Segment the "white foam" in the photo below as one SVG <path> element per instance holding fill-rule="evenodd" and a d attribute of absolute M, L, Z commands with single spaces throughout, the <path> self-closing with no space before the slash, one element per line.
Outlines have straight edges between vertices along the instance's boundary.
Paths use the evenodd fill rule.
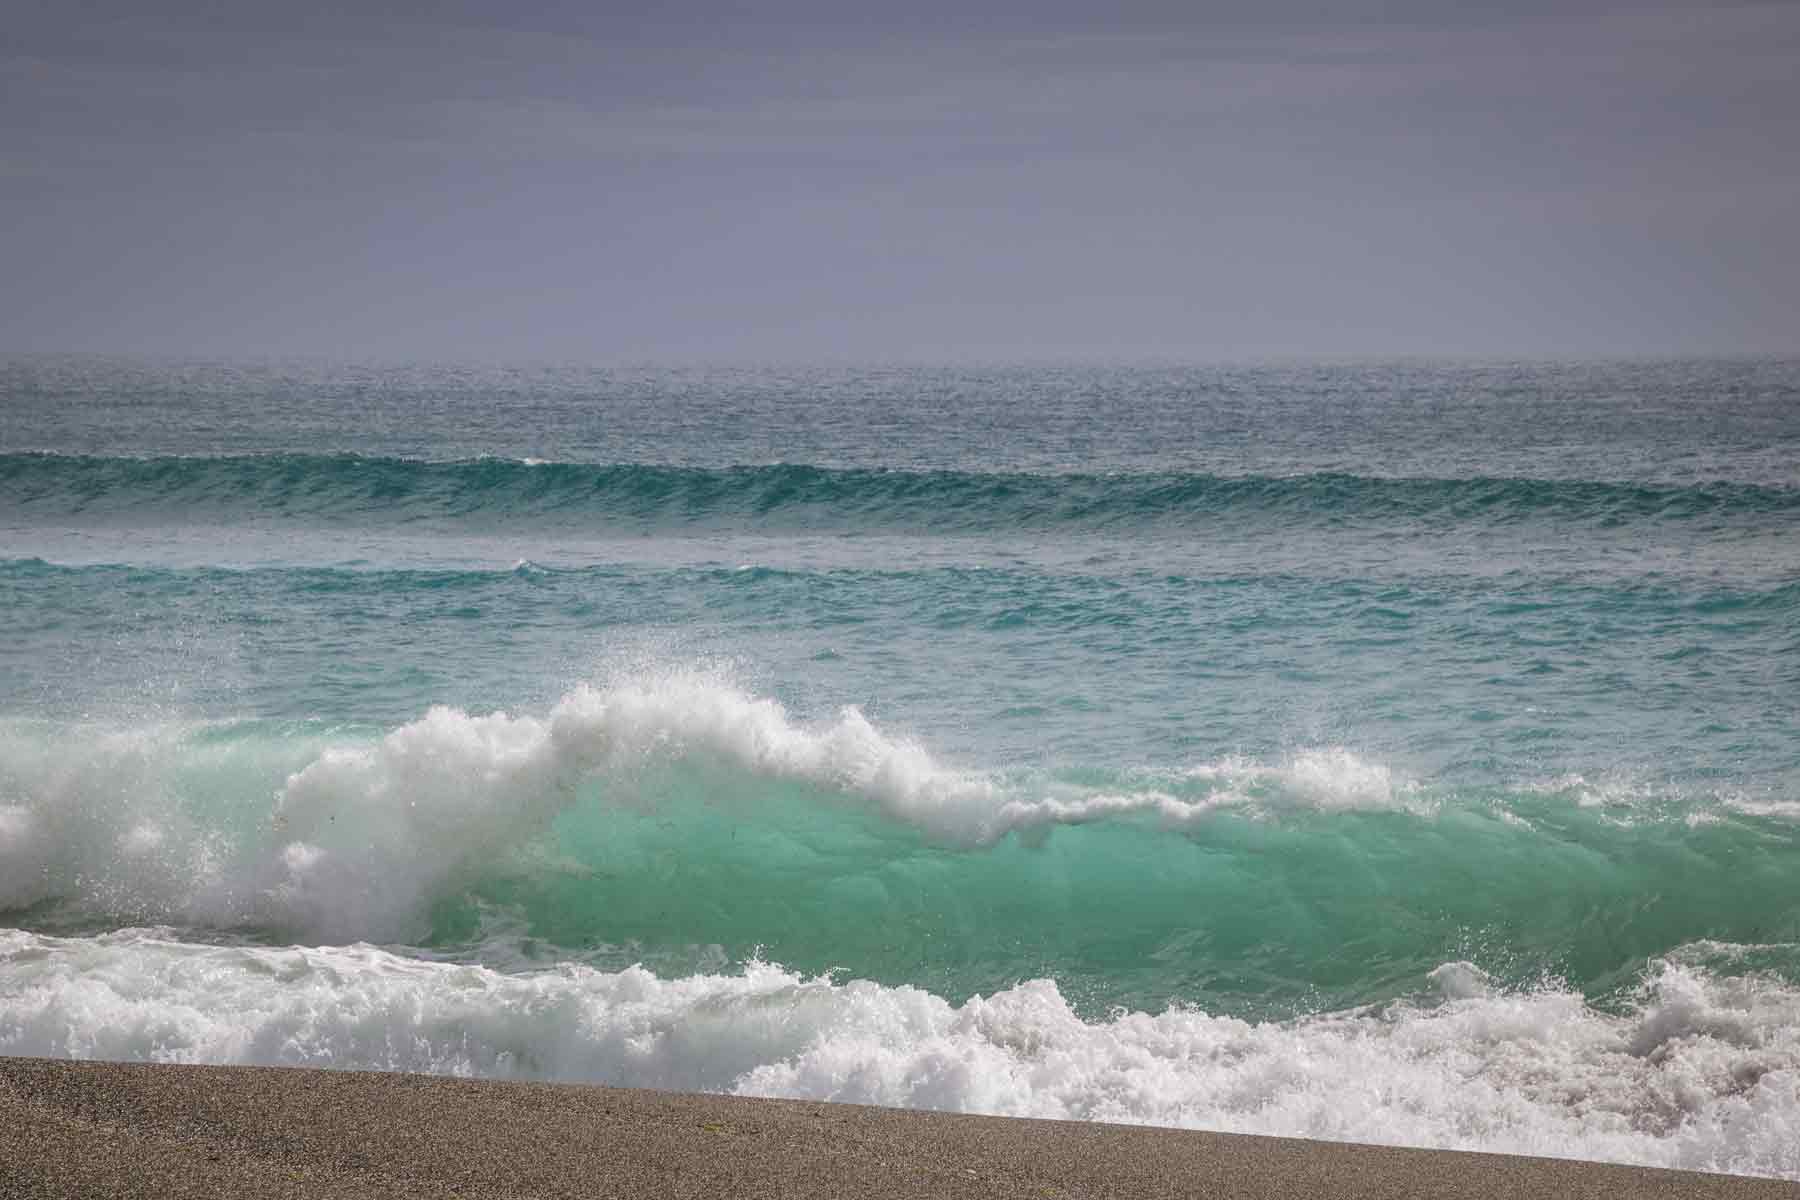
<path fill-rule="evenodd" d="M 0 930 L 0 1053 L 153 1061 L 301 1065 L 590 1082 L 1003 1114 L 1157 1124 L 1306 1137 L 1549 1155 L 1800 1178 L 1800 991 L 1757 977 L 1719 978 L 1673 959 L 1656 964 L 1635 1007 L 1613 1015 L 1560 988 L 1505 994 L 1466 962 L 1433 971 L 1438 993 L 1381 1008 L 1258 1024 L 1181 1009 L 1083 1021 L 1047 979 L 955 1005 L 916 988 L 804 978 L 762 962 L 735 973 L 662 980 L 638 966 L 614 974 L 571 965 L 531 976 L 405 958 L 369 947 L 271 949 L 185 945 L 148 930 L 71 940 Z"/>
<path fill-rule="evenodd" d="M 1653 782 L 1636 773 L 1616 768 L 1590 778 L 1580 773 L 1567 773 L 1551 778 L 1531 780 L 1521 784 L 1522 790 L 1569 799 L 1581 808 L 1599 810 L 1612 816 L 1613 823 L 1630 825 L 1636 817 L 1677 819 L 1692 829 L 1718 823 L 1733 815 L 1789 820 L 1800 820 L 1800 802 L 1770 791 L 1757 796 L 1738 789 L 1696 789 L 1668 779 Z"/>
<path fill-rule="evenodd" d="M 1724 797 L 1723 804 L 1729 810 L 1746 815 L 1794 821 L 1800 821 L 1800 800 L 1760 799 L 1739 795 Z"/>
<path fill-rule="evenodd" d="M 238 789 L 248 769 L 256 779 L 277 779 L 286 764 L 315 752 L 316 744 L 301 739 L 282 746 L 226 747 L 205 742 L 201 725 L 156 722 L 136 727 L 54 727 L 37 721 L 0 724 L 0 907 L 18 907 L 56 896 L 78 895 L 127 911 L 166 911 L 204 888 L 218 885 L 233 863 L 225 843 L 237 810 L 248 805 L 266 815 L 268 793 L 245 795 Z"/>
<path fill-rule="evenodd" d="M 1665 794 L 1654 789 L 1636 773 L 1617 769 L 1599 773 L 1591 778 L 1579 772 L 1570 772 L 1553 777 L 1526 781 L 1520 785 L 1523 791 L 1565 798 L 1580 808 L 1628 813 L 1638 811 L 1664 798 Z"/>
<path fill-rule="evenodd" d="M 1327 812 L 1364 811 L 1402 811 L 1421 816 L 1433 815 L 1439 807 L 1413 783 L 1396 780 L 1390 768 L 1365 760 L 1342 746 L 1300 751 L 1273 766 L 1237 756 L 1192 766 L 1162 777 L 1146 772 L 1144 786 L 1126 791 L 1041 787 L 1033 794 L 1008 798 L 978 830 L 986 840 L 1013 832 L 1038 836 L 1052 826 L 1081 824 L 1135 814 L 1148 814 L 1169 828 L 1190 828 L 1226 808 L 1264 817 L 1302 809 Z"/>
<path fill-rule="evenodd" d="M 1189 769 L 1190 777 L 1219 780 L 1227 785 L 1227 795 L 1237 799 L 1251 789 L 1262 789 L 1257 803 L 1271 808 L 1302 807 L 1326 811 L 1406 811 L 1425 816 L 1437 811 L 1436 803 L 1423 796 L 1416 782 L 1398 779 L 1388 766 L 1368 761 L 1344 746 L 1299 751 L 1285 762 L 1271 766 L 1233 756 Z"/>

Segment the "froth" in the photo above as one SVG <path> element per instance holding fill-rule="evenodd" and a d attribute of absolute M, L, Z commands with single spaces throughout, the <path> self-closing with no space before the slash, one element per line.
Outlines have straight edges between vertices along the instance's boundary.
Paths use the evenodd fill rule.
<path fill-rule="evenodd" d="M 27 722 L 0 724 L 0 909 L 22 907 L 53 897 L 78 896 L 110 911 L 163 915 L 201 894 L 227 885 L 234 861 L 233 842 L 267 810 L 266 794 L 243 794 L 245 778 L 276 779 L 294 761 L 316 752 L 317 744 L 306 739 L 230 747 L 207 743 L 204 727 L 165 722 L 122 728 L 70 728 Z"/>
<path fill-rule="evenodd" d="M 1437 989 L 1384 1007 L 1258 1024 L 1180 1008 L 1084 1021 L 1047 978 L 955 1005 L 920 989 L 805 977 L 756 961 L 736 973 L 661 979 L 638 966 L 614 974 L 571 965 L 529 976 L 405 958 L 362 945 L 333 949 L 200 947 L 132 931 L 87 940 L 0 931 L 0 1053 L 163 1061 L 284 1064 L 610 1083 L 1017 1115 L 1145 1123 L 1297 1136 L 1565 1156 L 1800 1178 L 1800 991 L 1757 977 L 1720 978 L 1672 959 L 1657 963 L 1625 1010 L 1609 1014 L 1561 987 L 1503 993 L 1469 964 L 1448 964 L 1431 975 Z"/>
<path fill-rule="evenodd" d="M 1755 794 L 1736 789 L 1698 788 L 1667 779 L 1653 780 L 1638 772 L 1616 769 L 1589 776 L 1572 772 L 1546 779 L 1531 780 L 1522 785 L 1525 791 L 1564 799 L 1581 808 L 1599 811 L 1610 823 L 1628 825 L 1643 819 L 1662 820 L 1676 818 L 1691 828 L 1715 824 L 1733 815 L 1791 821 L 1800 819 L 1800 802 L 1774 792 Z"/>

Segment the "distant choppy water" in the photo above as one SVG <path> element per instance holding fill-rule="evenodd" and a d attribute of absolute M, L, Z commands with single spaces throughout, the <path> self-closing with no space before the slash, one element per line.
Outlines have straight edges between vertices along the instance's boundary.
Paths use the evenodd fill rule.
<path fill-rule="evenodd" d="M 1782 362 L 1115 370 L 626 371 L 309 368 L 18 358 L 0 365 L 0 1053 L 296 1064 L 593 1081 L 1574 1156 L 1800 1177 L 1800 364 Z"/>

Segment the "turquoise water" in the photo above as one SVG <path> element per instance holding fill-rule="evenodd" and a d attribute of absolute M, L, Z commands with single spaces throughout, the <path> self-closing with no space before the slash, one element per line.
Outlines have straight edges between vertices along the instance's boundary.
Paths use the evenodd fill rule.
<path fill-rule="evenodd" d="M 409 1069 L 588 1080 L 1569 1155 L 1800 1176 L 1800 366 L 1782 362 L 1280 366 L 1203 369 L 654 371 L 173 363 L 15 357 L 0 368 L 0 1052 Z"/>

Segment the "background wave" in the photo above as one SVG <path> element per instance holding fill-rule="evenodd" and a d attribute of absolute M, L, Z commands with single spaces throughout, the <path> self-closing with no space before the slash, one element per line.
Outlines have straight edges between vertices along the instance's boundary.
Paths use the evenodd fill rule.
<path fill-rule="evenodd" d="M 1276 476 L 1161 473 L 1094 474 L 845 469 L 793 464 L 715 468 L 565 463 L 488 459 L 447 462 L 375 457 L 290 454 L 220 457 L 101 457 L 16 452 L 0 456 L 0 504 L 37 515 L 230 514 L 272 519 L 469 522 L 614 520 L 640 523 L 755 522 L 760 526 L 903 526 L 939 531 L 1061 527 L 1094 528 L 1225 518 L 1238 514 L 1344 523 L 1388 520 L 1503 523 L 1534 517 L 1599 524 L 1800 515 L 1800 489 L 1738 482 L 1678 486 L 1583 480 L 1511 478 L 1397 478 L 1321 473 Z"/>

